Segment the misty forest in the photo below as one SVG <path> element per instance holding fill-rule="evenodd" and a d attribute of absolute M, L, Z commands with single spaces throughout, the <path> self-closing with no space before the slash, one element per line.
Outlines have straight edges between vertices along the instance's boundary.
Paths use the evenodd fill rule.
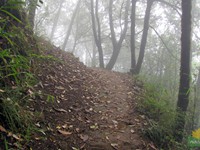
<path fill-rule="evenodd" d="M 200 27 L 200 0 L 194 0 L 0 0 L 0 150 L 107 150 L 200 150 Z"/>

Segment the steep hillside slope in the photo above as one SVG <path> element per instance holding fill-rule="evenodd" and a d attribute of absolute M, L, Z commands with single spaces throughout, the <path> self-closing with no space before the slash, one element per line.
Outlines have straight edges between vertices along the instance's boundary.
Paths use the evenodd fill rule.
<path fill-rule="evenodd" d="M 128 74 L 118 73 L 100 69 L 88 68 L 81 63 L 71 54 L 55 48 L 45 52 L 47 55 L 42 58 L 36 58 L 34 65 L 35 74 L 37 75 L 39 82 L 32 90 L 36 93 L 33 97 L 33 101 L 30 109 L 38 113 L 39 119 L 36 120 L 35 124 L 39 129 L 32 137 L 30 142 L 26 145 L 33 149 L 53 150 L 58 149 L 65 150 L 72 149 L 105 150 L 120 149 L 118 150 L 145 149 L 148 147 L 154 148 L 154 146 L 145 141 L 141 134 L 141 129 L 146 125 L 145 116 L 139 114 L 135 109 L 137 96 L 142 90 L 139 85 L 136 84 Z"/>

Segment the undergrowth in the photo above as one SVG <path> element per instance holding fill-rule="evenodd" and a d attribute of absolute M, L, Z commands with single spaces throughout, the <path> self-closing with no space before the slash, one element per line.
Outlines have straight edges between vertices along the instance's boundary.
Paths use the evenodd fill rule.
<path fill-rule="evenodd" d="M 54 102 L 54 97 L 51 95 L 43 93 L 40 91 L 34 91 L 34 86 L 38 82 L 34 75 L 34 74 L 37 69 L 35 63 L 50 61 L 61 61 L 49 55 L 45 56 L 39 53 L 39 48 L 45 50 L 45 45 L 41 46 L 38 43 L 36 38 L 30 30 L 28 23 L 26 21 L 26 16 L 20 19 L 20 11 L 23 15 L 23 1 L 7 0 L 4 6 L 0 6 L 0 143 L 0 149 L 24 149 L 29 141 L 31 137 L 32 132 L 37 131 L 37 129 L 34 125 L 34 119 L 37 119 L 37 112 L 33 113 L 28 106 L 30 102 L 34 101 L 36 96 L 41 96 L 46 98 L 50 102 Z M 14 14 L 11 14 L 13 10 Z M 17 13 L 19 16 L 15 16 Z"/>
<path fill-rule="evenodd" d="M 181 144 L 177 142 L 174 136 L 174 130 L 176 115 L 176 110 L 172 104 L 170 104 L 171 98 L 171 96 L 167 89 L 163 88 L 160 84 L 145 82 L 144 85 L 145 93 L 140 103 L 139 101 L 138 110 L 146 116 L 147 116 L 149 124 L 148 127 L 143 130 L 144 136 L 149 138 L 159 149 L 164 150 L 186 150 L 187 148 L 186 144 Z M 174 100 L 176 100 L 175 97 Z"/>
<path fill-rule="evenodd" d="M 27 24 L 15 15 L 19 13 L 23 8 L 23 1 L 16 1 L 8 0 L 4 5 L 0 7 L 0 140 L 1 142 L 0 149 L 9 149 L 13 147 L 18 149 L 22 149 L 22 143 L 24 144 L 30 137 L 31 132 L 34 128 L 32 125 L 32 120 L 29 118 L 33 118 L 33 114 L 28 110 L 27 105 L 31 97 L 30 90 L 36 82 L 36 80 L 31 72 L 31 53 L 38 48 L 34 46 L 30 43 L 34 43 L 34 39 L 33 35 L 29 32 Z M 11 13 L 14 12 L 14 14 Z"/>

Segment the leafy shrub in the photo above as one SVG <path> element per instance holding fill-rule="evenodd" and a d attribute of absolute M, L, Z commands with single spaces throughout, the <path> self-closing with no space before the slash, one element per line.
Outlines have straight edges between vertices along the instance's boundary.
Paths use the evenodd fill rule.
<path fill-rule="evenodd" d="M 144 135 L 154 142 L 159 149 L 167 149 L 165 150 L 174 149 L 186 149 L 186 145 L 180 145 L 180 144 L 176 142 L 174 135 L 174 128 L 176 116 L 176 111 L 173 105 L 168 102 L 171 101 L 171 97 L 167 90 L 157 84 L 147 83 L 144 86 L 145 89 L 145 93 L 141 101 L 138 106 L 138 110 L 147 116 L 149 124 L 148 128 L 147 128 L 143 131 Z"/>

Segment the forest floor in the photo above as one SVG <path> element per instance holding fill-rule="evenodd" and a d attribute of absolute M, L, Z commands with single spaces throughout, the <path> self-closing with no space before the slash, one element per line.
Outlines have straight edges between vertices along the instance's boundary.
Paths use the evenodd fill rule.
<path fill-rule="evenodd" d="M 29 109 L 33 111 L 37 116 L 35 120 L 35 124 L 38 128 L 27 145 L 28 149 L 39 150 L 77 150 L 81 149 L 90 150 L 135 150 L 150 149 L 155 150 L 154 145 L 142 136 L 142 130 L 147 124 L 146 118 L 136 110 L 137 102 L 142 92 L 143 92 L 141 83 L 135 80 L 128 74 L 109 71 L 103 69 L 89 68 L 84 65 L 76 58 L 72 54 L 64 52 L 58 49 L 53 49 L 45 53 L 60 59 L 56 60 L 48 56 L 43 60 L 39 59 L 33 60 L 36 62 L 34 66 L 35 73 L 37 76 L 39 83 L 29 90 L 29 93 L 36 93 L 38 94 L 33 94 Z"/>

